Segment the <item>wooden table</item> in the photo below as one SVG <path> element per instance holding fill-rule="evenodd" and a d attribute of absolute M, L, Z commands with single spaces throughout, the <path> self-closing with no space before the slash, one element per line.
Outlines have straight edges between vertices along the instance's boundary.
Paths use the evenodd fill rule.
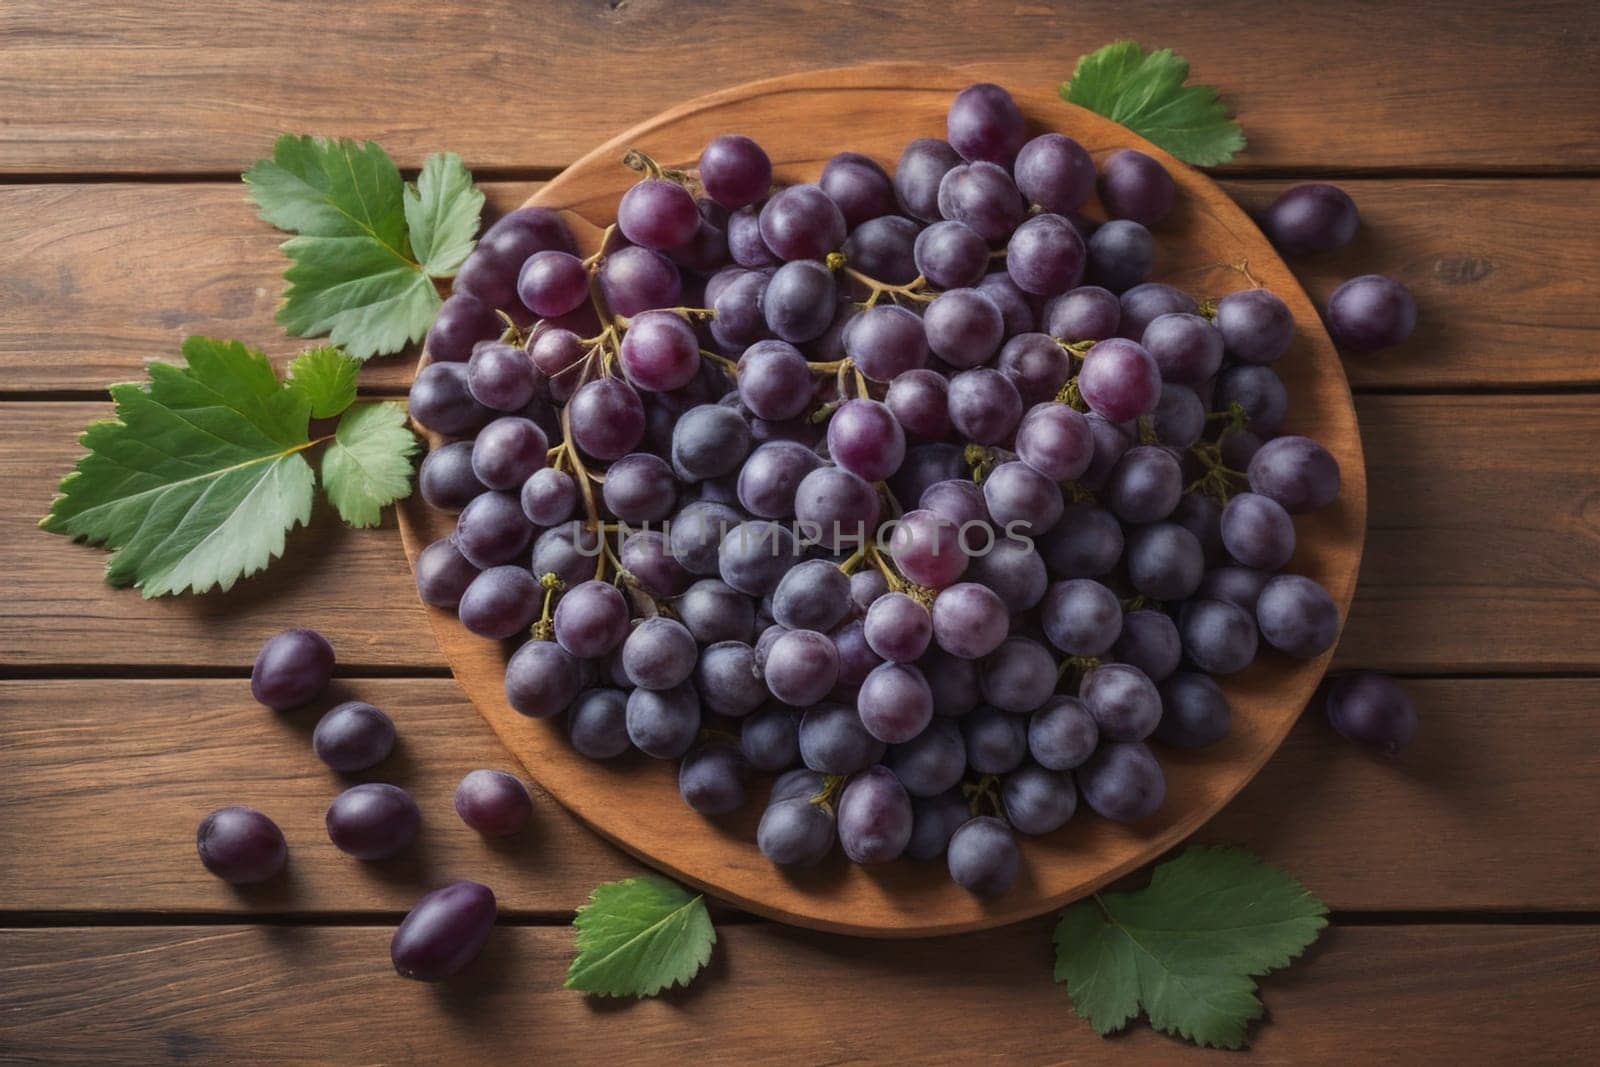
<path fill-rule="evenodd" d="M 1600 243 L 1600 8 L 1584 2 L 1212 3 L 931 4 L 657 2 L 229 3 L 10 0 L 0 10 L 0 566 L 9 592 L 0 603 L 0 1062 L 904 1062 L 1200 1059 L 1204 1055 L 1144 1028 L 1105 1043 L 1076 1018 L 1050 976 L 1049 920 L 950 940 L 885 944 L 794 931 L 722 910 L 715 959 L 691 990 L 636 1004 L 597 1003 L 560 989 L 574 911 L 594 884 L 641 870 L 541 796 L 532 832 L 492 849 L 452 825 L 449 792 L 467 769 L 513 765 L 451 681 L 418 608 L 394 529 L 348 532 L 323 508 L 269 574 L 223 596 L 149 602 L 101 584 L 102 554 L 35 531 L 84 422 L 107 412 L 103 390 L 195 332 L 241 338 L 283 359 L 299 349 L 271 321 L 281 290 L 278 235 L 252 217 L 237 176 L 283 130 L 372 137 L 410 168 L 430 149 L 459 150 L 503 211 L 592 144 L 676 100 L 758 76 L 876 59 L 1000 60 L 1016 82 L 1062 80 L 1079 54 L 1120 36 L 1175 48 L 1235 106 L 1252 144 L 1221 176 L 1248 205 L 1307 175 L 1334 177 L 1358 200 L 1366 224 L 1353 247 L 1303 267 L 1318 300 L 1352 273 L 1391 272 L 1417 292 L 1423 323 L 1405 348 L 1349 362 L 1368 456 L 1372 529 L 1339 664 L 1404 674 L 1424 713 L 1420 739 L 1399 763 L 1369 759 L 1309 714 L 1262 775 L 1199 838 L 1247 845 L 1297 874 L 1334 908 L 1334 926 L 1305 960 L 1263 983 L 1270 1021 L 1255 1032 L 1258 1059 L 1367 1061 L 1591 1060 L 1600 1041 L 1600 769 L 1594 674 L 1600 670 Z M 251 701 L 244 678 L 262 637 L 289 624 L 316 625 L 338 646 L 341 690 L 385 706 L 399 722 L 403 749 L 383 770 L 418 796 L 426 822 L 419 849 L 393 864 L 355 864 L 326 843 L 320 815 L 339 782 L 309 756 L 310 715 L 272 716 Z M 423 886 L 470 874 L 497 888 L 504 924 L 469 977 L 437 988 L 395 979 L 385 957 L 390 928 Z M 233 801 L 269 810 L 292 841 L 287 883 L 240 893 L 201 872 L 192 845 L 199 816 Z M 374 363 L 363 380 L 372 393 L 401 389 L 410 360 Z"/>

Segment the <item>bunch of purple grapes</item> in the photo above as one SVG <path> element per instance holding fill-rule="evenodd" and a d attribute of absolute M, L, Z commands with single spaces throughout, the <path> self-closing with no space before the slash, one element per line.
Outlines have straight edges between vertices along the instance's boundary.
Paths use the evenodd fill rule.
<path fill-rule="evenodd" d="M 419 490 L 432 507 L 458 513 L 454 532 L 419 555 L 418 591 L 481 637 L 510 641 L 504 691 L 517 712 L 559 722 L 585 757 L 674 759 L 683 800 L 711 818 L 744 807 L 756 773 L 776 775 L 756 836 L 761 852 L 780 865 L 817 864 L 837 846 L 855 863 L 944 859 L 953 879 L 976 894 L 1004 893 L 1018 873 L 1016 834 L 1051 834 L 1085 804 L 1101 817 L 1136 824 L 1161 809 L 1166 784 L 1152 744 L 1198 749 L 1228 735 L 1230 705 L 1214 678 L 1242 671 L 1262 653 L 1314 659 L 1333 647 L 1342 620 L 1326 589 L 1285 569 L 1296 552 L 1295 515 L 1330 506 L 1341 488 L 1338 462 L 1314 440 L 1284 432 L 1289 397 L 1273 366 L 1290 352 L 1296 326 L 1283 300 L 1257 287 L 1206 300 L 1149 279 L 1158 257 L 1154 234 L 1179 196 L 1173 179 L 1153 157 L 1126 149 L 1096 163 L 1070 136 L 1030 133 L 1010 95 L 983 83 L 960 92 L 949 110 L 947 139 L 913 140 L 891 172 L 863 154 L 833 156 L 816 182 L 774 188 L 768 155 L 746 136 L 716 137 L 687 174 L 629 153 L 644 177 L 624 194 L 598 251 L 585 259 L 558 214 L 524 207 L 489 228 L 440 313 L 409 402 L 414 420 L 448 439 L 422 465 Z M 1392 302 L 1364 297 L 1333 311 L 1340 334 L 1395 337 Z M 1097 192 L 1106 223 L 1081 213 Z"/>

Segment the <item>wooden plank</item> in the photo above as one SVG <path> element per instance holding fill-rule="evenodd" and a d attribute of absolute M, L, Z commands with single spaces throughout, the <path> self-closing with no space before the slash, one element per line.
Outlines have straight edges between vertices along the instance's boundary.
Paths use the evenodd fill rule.
<path fill-rule="evenodd" d="M 388 929 L 323 927 L 15 930 L 0 933 L 0 1051 L 20 1061 L 112 1064 L 193 1063 L 677 1062 L 810 1063 L 1100 1062 L 1118 1052 L 1141 1063 L 1214 1063 L 1216 1055 L 1158 1034 L 1141 1021 L 1110 1044 L 1074 1016 L 1062 989 L 1051 981 L 1049 924 L 1033 922 L 987 933 L 933 941 L 880 944 L 763 925 L 724 927 L 709 968 L 689 990 L 637 1003 L 594 1000 L 559 988 L 572 945 L 567 929 L 498 928 L 473 968 L 440 987 L 402 981 L 388 969 Z M 1574 1062 L 1589 1058 L 1600 1035 L 1600 986 L 1594 966 L 1600 930 L 1571 926 L 1403 926 L 1331 929 L 1307 958 L 1261 982 L 1270 1021 L 1253 1028 L 1253 1056 L 1270 1063 Z"/>
<path fill-rule="evenodd" d="M 1493 0 L 1372 6 L 1355 19 L 1340 8 L 1297 9 L 1288 22 L 1280 4 L 1249 0 L 1212 5 L 1204 21 L 1178 0 L 1130 6 L 1110 0 L 997 7 L 982 0 L 959 0 L 910 20 L 897 8 L 806 0 L 784 5 L 729 5 L 718 2 L 527 5 L 508 0 L 417 7 L 395 0 L 363 4 L 361 18 L 308 0 L 239 3 L 199 19 L 183 0 L 144 3 L 136 20 L 109 3 L 9 3 L 1 28 L 0 170 L 13 173 L 237 172 L 286 130 L 373 137 L 411 167 L 428 151 L 453 148 L 478 167 L 558 167 L 608 136 L 671 104 L 755 78 L 887 59 L 958 64 L 988 55 L 984 74 L 1015 84 L 1052 85 L 1070 75 L 1077 56 L 1121 37 L 1175 48 L 1191 60 L 1196 80 L 1221 85 L 1252 141 L 1241 167 L 1400 167 L 1549 170 L 1600 165 L 1600 140 L 1593 136 L 1600 95 L 1593 73 L 1599 25 L 1594 7 L 1572 0 L 1506 6 Z M 1266 28 L 1250 48 L 1241 47 L 1240 26 Z M 1417 62 L 1418 40 L 1429 42 L 1427 62 Z"/>
<path fill-rule="evenodd" d="M 1596 548 L 1591 501 L 1593 458 L 1600 435 L 1600 396 L 1362 397 L 1358 406 L 1368 464 L 1370 528 L 1356 599 L 1336 664 L 1411 672 L 1511 673 L 1592 670 L 1600 666 L 1600 652 L 1587 629 L 1569 621 L 1600 614 L 1600 552 Z M 335 637 L 343 663 L 366 667 L 443 667 L 442 659 L 420 610 L 393 526 L 367 531 L 345 531 L 325 508 L 288 540 L 287 558 L 228 594 L 147 601 L 101 582 L 104 553 L 35 530 L 56 483 L 77 457 L 76 431 L 106 408 L 88 403 L 0 403 L 0 473 L 13 501 L 0 514 L 0 572 L 9 576 L 13 593 L 0 604 L 0 646 L 5 664 L 37 670 L 65 664 L 248 667 L 264 635 L 289 625 L 317 625 Z"/>
<path fill-rule="evenodd" d="M 194 333 L 243 339 L 283 361 L 309 343 L 286 337 L 272 319 L 283 289 L 279 234 L 255 218 L 238 183 L 72 185 L 0 187 L 0 286 L 8 311 L 0 325 L 0 372 L 10 393 L 100 389 L 109 382 L 136 378 L 149 358 L 174 359 L 182 337 Z M 1355 244 L 1339 253 L 1290 263 L 1319 306 L 1344 278 L 1366 272 L 1393 273 L 1414 289 L 1424 310 L 1418 332 L 1403 348 L 1345 362 L 1354 387 L 1522 386 L 1600 383 L 1600 366 L 1592 357 L 1600 310 L 1582 287 L 1600 271 L 1600 252 L 1586 236 L 1600 227 L 1600 180 L 1560 180 L 1365 180 L 1343 182 L 1358 201 L 1366 224 Z M 398 390 L 409 380 L 412 356 L 374 360 L 365 373 L 368 386 Z M 489 212 L 497 214 L 522 203 L 539 184 L 488 182 Z M 1233 180 L 1224 187 L 1249 208 L 1265 205 L 1286 183 Z M 126 269 L 133 253 L 145 267 Z"/>
<path fill-rule="evenodd" d="M 320 822 L 328 800 L 350 781 L 323 768 L 309 752 L 308 735 L 320 709 L 276 716 L 254 703 L 243 679 L 175 682 L 108 680 L 0 682 L 0 855 L 0 909 L 99 912 L 399 913 L 424 887 L 449 878 L 474 877 L 495 888 L 505 909 L 518 914 L 571 911 L 595 884 L 639 870 L 540 794 L 532 832 L 491 847 L 459 823 L 449 804 L 457 780 L 475 766 L 515 768 L 514 762 L 450 680 L 348 680 L 328 700 L 360 697 L 393 714 L 401 734 L 401 754 L 362 778 L 393 781 L 412 791 L 423 811 L 424 829 L 417 852 L 386 864 L 360 864 L 332 848 Z M 1600 761 L 1591 742 L 1594 700 L 1587 680 L 1444 680 L 1408 682 L 1424 718 L 1418 742 L 1399 760 L 1376 759 L 1335 737 L 1318 713 L 1307 714 L 1258 778 L 1196 837 L 1204 842 L 1243 844 L 1295 873 L 1337 910 L 1600 910 L 1600 860 L 1572 839 L 1573 817 L 1591 818 L 1600 792 Z M 291 845 L 288 883 L 240 893 L 203 872 L 194 853 L 193 831 L 207 810 L 232 802 L 256 806 L 279 821 Z"/>

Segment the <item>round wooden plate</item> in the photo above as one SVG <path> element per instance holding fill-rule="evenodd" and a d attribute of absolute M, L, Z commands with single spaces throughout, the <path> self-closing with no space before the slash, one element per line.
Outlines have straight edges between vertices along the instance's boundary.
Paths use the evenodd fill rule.
<path fill-rule="evenodd" d="M 1223 683 L 1234 713 L 1229 738 L 1198 753 L 1159 749 L 1169 788 L 1163 809 L 1145 823 L 1130 828 L 1096 817 L 1086 809 L 1053 836 L 1022 839 L 1022 869 L 1013 891 L 994 901 L 978 900 L 952 883 L 942 865 L 903 860 L 877 867 L 852 866 L 837 852 L 817 868 L 790 873 L 767 862 L 753 843 L 767 785 L 757 782 L 745 811 L 732 818 L 708 820 L 689 809 L 676 792 L 676 765 L 632 755 L 606 764 L 579 757 L 566 742 L 562 720 L 533 721 L 514 712 L 503 697 L 503 666 L 511 646 L 474 637 L 451 613 L 429 608 L 430 622 L 459 682 L 482 714 L 543 787 L 600 834 L 652 866 L 734 904 L 780 921 L 837 932 L 888 937 L 954 933 L 1002 925 L 1059 907 L 1154 859 L 1197 829 L 1245 785 L 1277 748 L 1318 685 L 1331 655 L 1301 663 L 1270 653 Z M 1135 147 L 1162 161 L 1179 185 L 1178 205 L 1157 231 L 1157 277 L 1205 298 L 1250 286 L 1240 267 L 1287 302 L 1299 325 L 1292 351 L 1278 366 L 1292 399 L 1287 429 L 1322 441 L 1342 465 L 1343 491 L 1334 506 L 1296 520 L 1300 546 L 1289 568 L 1319 580 L 1346 613 L 1354 590 L 1364 534 L 1366 495 L 1364 466 L 1350 393 L 1337 353 L 1304 291 L 1247 215 L 1213 182 L 1121 126 L 1060 100 L 1049 84 L 1010 87 L 1035 131 L 1055 130 L 1076 138 L 1100 160 L 1117 147 Z M 747 134 L 767 148 L 779 183 L 813 181 L 828 157 L 844 149 L 869 154 L 890 169 L 908 140 L 944 136 L 947 104 L 960 88 L 982 78 L 978 73 L 896 64 L 813 72 L 744 85 L 683 104 L 607 142 L 565 170 L 528 202 L 562 210 L 588 252 L 636 176 L 618 162 L 629 147 L 643 150 L 667 167 L 692 167 L 703 144 L 724 131 Z M 407 558 L 450 531 L 453 517 L 433 512 L 414 496 L 398 512 Z"/>

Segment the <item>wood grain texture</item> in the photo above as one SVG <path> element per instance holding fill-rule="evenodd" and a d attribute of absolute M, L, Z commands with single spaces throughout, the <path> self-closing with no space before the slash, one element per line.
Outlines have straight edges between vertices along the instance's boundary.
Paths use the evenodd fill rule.
<path fill-rule="evenodd" d="M 176 359 L 181 338 L 192 333 L 242 339 L 283 362 L 312 342 L 286 337 L 272 319 L 283 289 L 279 233 L 255 218 L 238 182 L 186 184 L 76 184 L 0 187 L 0 293 L 7 310 L 0 322 L 0 371 L 8 394 L 102 389 L 107 383 L 138 378 L 149 359 Z M 1592 358 L 1600 331 L 1600 307 L 1585 288 L 1600 272 L 1600 248 L 1588 236 L 1600 229 L 1600 180 L 1380 180 L 1340 180 L 1359 204 L 1365 225 L 1353 245 L 1335 254 L 1292 261 L 1291 266 L 1320 309 L 1335 286 L 1356 273 L 1392 274 L 1412 288 L 1423 309 L 1417 332 L 1403 347 L 1368 357 L 1346 357 L 1344 366 L 1354 388 L 1520 387 L 1600 383 L 1600 362 Z M 373 360 L 362 377 L 371 390 L 401 391 L 412 374 L 408 355 Z M 538 182 L 486 182 L 487 216 L 498 216 L 536 192 Z M 1230 179 L 1222 187 L 1249 210 L 1265 206 L 1287 182 Z M 162 265 L 160 270 L 126 270 L 129 255 Z"/>
<path fill-rule="evenodd" d="M 276 716 L 252 702 L 244 679 L 229 680 L 0 682 L 0 851 L 0 911 L 293 915 L 399 914 L 428 886 L 460 876 L 482 880 L 497 892 L 503 912 L 522 916 L 571 912 L 597 883 L 643 870 L 583 828 L 550 798 L 536 791 L 536 816 L 529 831 L 503 843 L 485 842 L 459 822 L 449 800 L 462 774 L 481 766 L 516 770 L 516 764 L 450 680 L 344 680 L 316 707 Z M 1600 855 L 1573 845 L 1571 816 L 1600 795 L 1600 761 L 1591 742 L 1595 701 L 1588 680 L 1416 680 L 1406 683 L 1423 715 L 1419 741 L 1399 761 L 1374 758 L 1335 737 L 1317 712 L 1308 712 L 1261 774 L 1195 837 L 1201 842 L 1243 845 L 1292 871 L 1338 911 L 1493 910 L 1600 911 Z M 321 819 L 331 797 L 356 780 L 389 780 L 413 792 L 425 820 L 418 848 L 395 861 L 366 865 L 336 851 L 326 838 Z M 205 813 L 229 802 L 254 805 L 278 820 L 291 845 L 287 881 L 241 892 L 204 873 L 194 853 L 193 831 Z M 311 755 L 307 737 L 322 707 L 348 696 L 373 701 L 396 718 L 401 741 L 397 755 L 369 773 L 351 778 L 328 771 Z"/>
<path fill-rule="evenodd" d="M 559 168 L 603 137 L 683 99 L 759 77 L 894 58 L 931 63 L 999 62 L 1011 83 L 1045 92 L 1070 75 L 1078 55 L 1126 37 L 1177 50 L 1192 62 L 1195 79 L 1220 86 L 1252 141 L 1240 167 L 1402 167 L 1544 170 L 1600 166 L 1600 89 L 1592 75 L 1600 54 L 1600 17 L 1592 4 L 1564 0 L 1328 4 L 1230 0 L 1208 6 L 1204 20 L 1178 0 L 1129 5 L 1115 0 L 1054 1 L 1008 6 L 968 0 L 921 8 L 913 18 L 896 6 L 853 0 L 804 0 L 782 5 L 731 5 L 712 0 L 483 0 L 419 5 L 379 0 L 352 8 L 303 0 L 237 2 L 197 18 L 186 0 L 151 0 L 134 15 L 106 0 L 13 0 L 0 19 L 0 170 L 16 173 L 238 171 L 285 131 L 373 137 L 413 168 L 428 151 L 455 148 L 474 166 Z"/>
<path fill-rule="evenodd" d="M 471 970 L 438 987 L 396 979 L 388 967 L 388 929 L 316 927 L 26 930 L 0 932 L 0 1053 L 29 1063 L 382 1063 L 495 1062 L 653 1064 L 664 1062 L 1099 1064 L 1119 1055 L 1133 1062 L 1213 1064 L 1219 1056 L 1155 1033 L 1142 1020 L 1108 1043 L 1073 1014 L 1063 990 L 1050 980 L 1049 922 L 1032 922 L 999 931 L 931 942 L 876 944 L 763 925 L 723 927 L 712 961 L 691 988 L 645 1002 L 598 1001 L 560 988 L 572 941 L 565 928 L 497 928 Z M 1262 980 L 1261 995 L 1271 1020 L 1253 1029 L 1252 1063 L 1578 1062 L 1590 1058 L 1600 1035 L 1599 930 L 1566 925 L 1332 928 L 1299 964 Z"/>
<path fill-rule="evenodd" d="M 426 611 L 453 672 L 474 705 L 545 789 L 607 839 L 663 871 L 765 916 L 834 932 L 898 938 L 984 929 L 1041 913 L 1075 899 L 1150 861 L 1192 833 L 1241 789 L 1276 750 L 1328 667 L 1333 650 L 1303 662 L 1269 654 L 1221 684 L 1234 713 L 1230 736 L 1201 753 L 1175 753 L 1163 762 L 1166 798 L 1157 813 L 1135 825 L 1083 819 L 1028 844 L 1029 860 L 1012 891 L 989 901 L 967 892 L 950 880 L 931 879 L 910 858 L 869 866 L 848 863 L 840 852 L 806 872 L 777 868 L 755 847 L 758 805 L 710 822 L 680 802 L 676 760 L 620 772 L 574 753 L 561 731 L 517 713 L 506 700 L 505 663 L 512 644 L 476 637 L 448 611 Z M 1284 428 L 1320 441 L 1342 467 L 1337 501 L 1297 520 L 1294 570 L 1315 579 L 1345 613 L 1353 595 L 1365 529 L 1365 472 L 1358 427 L 1339 356 L 1291 273 L 1249 218 L 1213 181 L 1117 124 L 1048 94 L 1014 93 L 1031 133 L 1054 128 L 1068 133 L 1099 161 L 1121 147 L 1142 150 L 1163 164 L 1178 188 L 1175 206 L 1164 222 L 1164 259 L 1153 276 L 1213 299 L 1242 288 L 1264 285 L 1282 298 L 1298 325 L 1287 355 L 1276 368 L 1295 403 Z M 601 252 L 602 229 L 615 220 L 617 203 L 638 177 L 617 160 L 635 149 L 672 168 L 690 164 L 719 131 L 739 128 L 768 149 L 777 186 L 816 180 L 829 156 L 849 149 L 890 163 L 910 138 L 943 133 L 950 96 L 972 77 L 956 71 L 877 65 L 756 82 L 680 104 L 599 146 L 540 188 L 529 203 L 561 211 L 573 227 L 581 253 Z M 448 534 L 455 520 L 414 497 L 396 507 L 402 539 L 412 562 L 425 545 Z M 818 112 L 831 115 L 838 125 L 815 129 L 807 119 Z"/>
<path fill-rule="evenodd" d="M 1600 650 L 1583 620 L 1600 616 L 1600 513 L 1592 469 L 1600 432 L 1600 396 L 1361 397 L 1357 406 L 1367 458 L 1370 510 L 1369 547 L 1335 665 L 1407 672 L 1517 673 L 1600 670 Z M 225 596 L 147 599 L 103 584 L 104 553 L 37 530 L 55 485 L 79 455 L 75 434 L 92 418 L 105 417 L 107 406 L 87 403 L 0 403 L 0 474 L 10 499 L 0 511 L 0 573 L 7 574 L 12 595 L 0 601 L 0 667 L 59 672 L 76 666 L 248 668 L 264 636 L 290 625 L 315 624 L 334 636 L 342 664 L 365 669 L 446 667 L 416 598 L 391 517 L 377 530 L 347 531 L 326 508 L 318 508 L 310 527 L 289 535 L 286 558 Z"/>

